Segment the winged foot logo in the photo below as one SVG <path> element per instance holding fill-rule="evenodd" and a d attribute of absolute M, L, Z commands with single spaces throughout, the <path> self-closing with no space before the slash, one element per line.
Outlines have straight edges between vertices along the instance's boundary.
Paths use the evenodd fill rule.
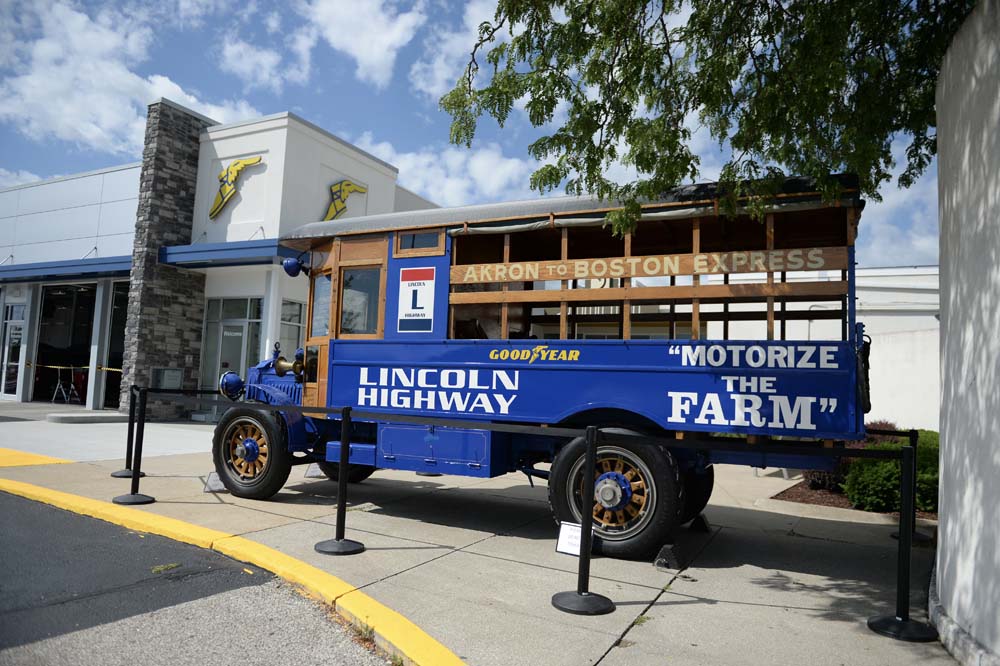
<path fill-rule="evenodd" d="M 218 174 L 219 188 L 209 214 L 209 219 L 215 219 L 237 191 L 237 182 L 244 169 L 262 162 L 262 156 L 257 156 L 249 158 L 234 160 Z"/>

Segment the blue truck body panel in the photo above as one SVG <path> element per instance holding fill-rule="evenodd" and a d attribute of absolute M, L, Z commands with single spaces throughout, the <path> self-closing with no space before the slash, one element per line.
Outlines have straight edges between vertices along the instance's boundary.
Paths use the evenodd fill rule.
<path fill-rule="evenodd" d="M 636 414 L 667 430 L 817 438 L 856 439 L 863 437 L 857 406 L 857 365 L 853 346 L 846 342 L 678 341 L 541 341 L 459 340 L 431 342 L 331 341 L 328 403 L 371 412 L 398 413 L 473 420 L 555 424 L 590 410 L 611 409 Z"/>

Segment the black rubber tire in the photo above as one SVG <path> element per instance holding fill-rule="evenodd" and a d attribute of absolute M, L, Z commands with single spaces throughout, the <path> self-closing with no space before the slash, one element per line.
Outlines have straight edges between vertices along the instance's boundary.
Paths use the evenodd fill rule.
<path fill-rule="evenodd" d="M 650 472 L 653 491 L 652 514 L 640 528 L 626 538 L 606 533 L 596 525 L 594 545 L 595 552 L 611 557 L 626 559 L 647 559 L 653 556 L 667 540 L 671 531 L 677 526 L 683 504 L 683 488 L 675 461 L 669 452 L 659 447 L 636 444 L 620 445 L 602 445 L 598 447 L 598 469 L 603 454 L 618 454 L 615 449 L 625 450 L 632 458 L 642 461 Z M 571 441 L 560 450 L 552 463 L 548 485 L 548 497 L 553 516 L 557 523 L 562 521 L 580 523 L 578 516 L 570 507 L 567 489 L 570 483 L 569 475 L 577 462 L 582 460 L 586 452 L 586 441 L 581 437 Z M 605 431 L 626 434 L 638 434 L 631 431 L 616 429 L 605 429 Z"/>
<path fill-rule="evenodd" d="M 277 414 L 240 407 L 233 407 L 226 411 L 215 428 L 213 440 L 213 458 L 217 474 L 230 493 L 237 497 L 262 500 L 271 498 L 283 487 L 289 476 L 292 464 L 292 455 L 288 452 L 284 426 Z M 233 461 L 227 439 L 232 439 L 235 434 L 234 430 L 242 425 L 255 428 L 263 435 L 268 449 L 267 459 L 262 469 L 252 478 L 242 478 Z"/>
<path fill-rule="evenodd" d="M 698 516 L 708 504 L 714 488 L 714 467 L 710 465 L 700 474 L 692 470 L 682 473 L 682 480 L 684 485 L 685 495 L 684 507 L 681 514 L 680 524 L 686 524 Z"/>
<path fill-rule="evenodd" d="M 368 465 L 348 464 L 348 472 L 347 479 L 349 483 L 359 483 L 370 477 L 376 470 L 376 468 Z M 335 482 L 339 480 L 339 476 L 340 464 L 331 462 L 317 462 L 318 466 L 329 479 Z"/>

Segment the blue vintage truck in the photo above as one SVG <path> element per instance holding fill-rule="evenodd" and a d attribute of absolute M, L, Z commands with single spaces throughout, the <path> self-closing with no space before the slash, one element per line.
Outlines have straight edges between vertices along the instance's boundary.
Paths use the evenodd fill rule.
<path fill-rule="evenodd" d="M 344 407 L 380 416 L 353 421 L 347 480 L 360 483 L 379 468 L 494 478 L 514 471 L 547 480 L 555 520 L 582 522 L 583 438 L 491 432 L 469 423 L 583 427 L 587 425 L 669 438 L 671 446 L 614 444 L 599 447 L 592 514 L 600 550 L 613 557 L 646 557 L 665 541 L 668 531 L 700 514 L 712 493 L 715 463 L 815 469 L 817 457 L 755 453 L 754 445 L 776 437 L 805 446 L 831 446 L 863 438 L 868 376 L 862 328 L 854 314 L 854 241 L 862 205 L 854 180 L 844 177 L 839 199 L 825 201 L 808 179 L 789 179 L 764 218 L 720 213 L 718 192 L 712 184 L 683 187 L 644 207 L 635 232 L 618 239 L 603 225 L 610 206 L 594 199 L 573 197 L 398 213 L 307 224 L 280 241 L 301 254 L 285 261 L 285 271 L 311 281 L 307 339 L 293 362 L 276 352 L 241 379 L 229 373 L 220 380 L 224 394 L 277 408 L 271 413 L 238 402 L 223 415 L 213 437 L 216 470 L 229 490 L 238 496 L 265 500 L 282 488 L 293 465 L 315 461 L 330 478 L 339 479 L 340 423 L 336 415 L 310 416 L 281 406 Z M 746 444 L 737 450 L 714 451 L 685 447 L 685 439 L 720 434 Z M 402 423 L 403 415 L 461 421 L 460 426 Z"/>

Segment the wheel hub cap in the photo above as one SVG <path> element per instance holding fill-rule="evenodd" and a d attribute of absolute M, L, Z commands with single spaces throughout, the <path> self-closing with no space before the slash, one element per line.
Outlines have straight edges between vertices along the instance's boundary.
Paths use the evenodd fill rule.
<path fill-rule="evenodd" d="M 247 462 L 253 462 L 259 457 L 259 447 L 255 439 L 249 438 L 245 438 L 241 443 L 236 446 L 235 452 L 238 457 Z"/>
<path fill-rule="evenodd" d="M 632 494 L 630 483 L 620 472 L 608 472 L 601 475 L 598 479 L 595 486 L 595 499 L 603 508 L 611 510 L 618 510 L 625 506 L 630 501 Z"/>

